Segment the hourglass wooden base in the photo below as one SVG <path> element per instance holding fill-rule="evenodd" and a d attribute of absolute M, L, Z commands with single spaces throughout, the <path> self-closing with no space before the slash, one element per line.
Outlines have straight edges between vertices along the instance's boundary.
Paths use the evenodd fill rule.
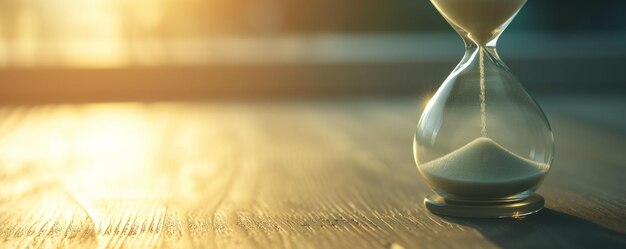
<path fill-rule="evenodd" d="M 478 203 L 476 202 L 466 202 L 450 201 L 438 195 L 433 195 L 427 196 L 424 200 L 424 204 L 430 212 L 441 215 L 450 216 L 472 218 L 496 218 L 519 217 L 531 214 L 540 211 L 544 206 L 544 198 L 540 195 L 534 194 L 525 199 L 517 201 L 495 202 Z"/>

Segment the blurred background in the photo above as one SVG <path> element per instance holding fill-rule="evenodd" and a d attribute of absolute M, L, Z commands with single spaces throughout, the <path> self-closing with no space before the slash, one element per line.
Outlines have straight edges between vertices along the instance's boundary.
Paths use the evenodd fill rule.
<path fill-rule="evenodd" d="M 107 0 L 1 0 L 0 5 L 0 103 L 89 102 L 147 100 L 182 100 L 224 98 L 276 98 L 418 95 L 434 91 L 463 56 L 462 41 L 427 0 L 401 0 L 387 1 L 365 0 Z M 607 0 L 599 2 L 580 0 L 560 0 L 544 1 L 530 0 L 500 39 L 498 47 L 502 58 L 533 93 L 624 93 L 626 76 L 623 70 L 626 63 L 626 0 Z"/>

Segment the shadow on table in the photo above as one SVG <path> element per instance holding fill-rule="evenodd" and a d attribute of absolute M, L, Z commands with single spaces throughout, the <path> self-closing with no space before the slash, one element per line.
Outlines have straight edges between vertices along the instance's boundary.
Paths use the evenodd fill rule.
<path fill-rule="evenodd" d="M 608 229 L 596 224 L 567 214 L 548 209 L 545 209 L 535 214 L 519 219 L 477 219 L 442 217 L 448 221 L 476 228 L 486 238 L 495 244 L 503 248 L 626 248 L 626 234 L 616 231 Z"/>

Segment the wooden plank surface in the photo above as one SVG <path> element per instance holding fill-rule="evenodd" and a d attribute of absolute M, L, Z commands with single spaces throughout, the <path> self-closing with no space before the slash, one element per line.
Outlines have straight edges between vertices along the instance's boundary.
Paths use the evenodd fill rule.
<path fill-rule="evenodd" d="M 539 191 L 546 199 L 546 209 L 532 216 L 516 219 L 459 219 L 432 215 L 422 206 L 422 199 L 431 192 L 416 170 L 412 156 L 412 138 L 422 104 L 408 99 L 289 102 L 139 103 L 25 106 L 0 107 L 0 248 L 34 247 L 39 248 L 418 248 L 626 248 L 626 134 L 601 128 L 557 112 L 549 112 L 557 142 L 556 158 L 552 170 Z"/>

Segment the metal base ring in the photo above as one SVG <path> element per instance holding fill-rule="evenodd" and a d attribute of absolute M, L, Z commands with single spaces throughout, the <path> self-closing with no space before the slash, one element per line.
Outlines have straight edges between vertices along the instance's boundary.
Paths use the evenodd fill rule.
<path fill-rule="evenodd" d="M 540 211 L 544 206 L 544 198 L 540 195 L 534 194 L 525 199 L 517 201 L 479 203 L 475 202 L 469 203 L 453 201 L 448 201 L 443 197 L 436 195 L 427 196 L 424 200 L 424 204 L 429 211 L 436 214 L 448 216 L 474 218 L 494 218 L 519 217 L 531 214 Z"/>

